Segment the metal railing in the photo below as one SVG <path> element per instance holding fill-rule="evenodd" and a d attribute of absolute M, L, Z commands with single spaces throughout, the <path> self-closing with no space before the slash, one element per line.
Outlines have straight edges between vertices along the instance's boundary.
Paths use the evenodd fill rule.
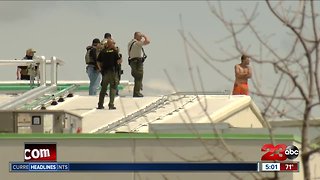
<path fill-rule="evenodd" d="M 63 61 L 59 59 L 54 56 L 49 59 L 49 60 L 44 57 L 46 56 L 35 56 L 34 59 L 30 60 L 0 60 L 0 66 L 14 65 L 19 66 L 23 66 L 23 65 L 27 66 L 33 64 L 39 64 L 40 80 L 40 86 L 45 85 L 46 85 L 46 64 L 51 64 L 51 85 L 56 85 L 57 83 L 57 69 L 58 65 L 62 65 L 63 63 Z"/>
<path fill-rule="evenodd" d="M 50 91 L 52 91 L 56 90 L 56 87 L 54 86 L 40 86 L 40 87 L 33 89 L 21 95 L 6 103 L 1 105 L 0 108 L 0 110 L 4 110 L 15 109 L 20 106 L 21 106 L 26 103 L 33 99 L 37 98 Z"/>
<path fill-rule="evenodd" d="M 26 92 L 20 96 L 4 104 L 0 105 L 0 109 L 4 110 L 11 109 L 16 109 L 16 108 L 25 104 L 31 100 L 42 96 L 47 92 L 51 92 L 57 90 L 57 66 L 62 64 L 63 62 L 62 60 L 58 59 L 54 56 L 49 60 L 47 60 L 44 56 L 38 57 L 40 56 L 35 56 L 34 59 L 30 60 L 0 60 L 0 66 L 14 65 L 19 66 L 24 65 L 28 66 L 32 64 L 39 65 L 40 83 L 39 87 L 38 87 Z M 51 86 L 47 87 L 46 84 L 46 64 L 51 64 Z M 33 82 L 33 80 L 30 80 L 30 86 Z M 34 78 L 29 78 L 32 79 Z"/>

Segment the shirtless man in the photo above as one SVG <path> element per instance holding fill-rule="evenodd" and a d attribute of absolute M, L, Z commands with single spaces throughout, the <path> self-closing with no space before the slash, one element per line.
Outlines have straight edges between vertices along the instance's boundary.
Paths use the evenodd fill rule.
<path fill-rule="evenodd" d="M 251 68 L 247 65 L 249 65 L 249 57 L 245 55 L 242 55 L 241 58 L 241 63 L 236 65 L 235 66 L 235 81 L 233 91 L 233 95 L 248 95 L 248 79 L 251 78 L 252 74 Z"/>

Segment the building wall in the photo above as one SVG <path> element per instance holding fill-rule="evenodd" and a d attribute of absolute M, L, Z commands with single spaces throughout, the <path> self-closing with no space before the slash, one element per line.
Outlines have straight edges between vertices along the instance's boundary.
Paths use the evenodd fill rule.
<path fill-rule="evenodd" d="M 256 115 L 253 113 L 250 107 L 248 107 L 240 111 L 228 118 L 224 121 L 222 122 L 231 123 L 229 124 L 233 127 L 248 127 L 261 128 L 263 127 Z"/>
<path fill-rule="evenodd" d="M 165 179 L 176 180 L 181 179 L 185 180 L 206 179 L 236 179 L 230 173 L 226 172 L 158 172 L 128 172 L 112 173 L 108 172 L 92 173 L 79 173 L 75 172 L 69 173 L 49 173 L 32 173 L 8 173 L 9 162 L 22 162 L 24 154 L 24 142 L 53 142 L 57 143 L 57 157 L 58 161 L 85 162 L 187 162 L 217 162 L 217 159 L 226 162 L 239 162 L 233 156 L 226 151 L 222 143 L 218 139 L 213 139 L 163 138 L 158 139 L 154 138 L 130 138 L 116 139 L 92 138 L 80 139 L 42 138 L 40 139 L 0 139 L 0 148 L 1 158 L 0 169 L 1 179 L 20 179 L 29 180 L 41 179 L 52 180 L 57 179 L 62 180 L 66 179 L 71 180 L 97 179 L 138 180 L 145 180 L 149 179 L 156 180 Z M 263 154 L 260 150 L 262 145 L 271 141 L 265 140 L 260 140 L 246 139 L 232 140 L 230 139 L 225 142 L 233 153 L 246 162 L 258 162 Z M 247 180 L 254 179 L 254 177 L 259 177 L 272 176 L 274 173 L 248 173 L 242 172 L 235 175 Z M 282 180 L 293 180 L 303 179 L 300 173 L 278 173 Z M 291 140 L 285 141 L 277 141 L 277 143 L 292 144 Z"/>
<path fill-rule="evenodd" d="M 320 152 L 313 154 L 310 158 L 310 163 L 311 175 L 311 179 L 316 179 L 314 180 L 320 179 Z"/>

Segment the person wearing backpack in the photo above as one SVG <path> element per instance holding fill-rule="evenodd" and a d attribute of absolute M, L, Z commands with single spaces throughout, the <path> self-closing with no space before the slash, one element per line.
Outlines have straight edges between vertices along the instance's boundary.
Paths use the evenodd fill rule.
<path fill-rule="evenodd" d="M 86 69 L 90 82 L 89 87 L 89 95 L 94 96 L 97 94 L 97 90 L 101 80 L 101 75 L 99 71 L 98 72 L 97 62 L 97 58 L 100 52 L 101 48 L 100 40 L 98 38 L 94 38 L 92 42 L 92 46 L 89 46 L 86 48 L 87 50 L 85 57 Z"/>

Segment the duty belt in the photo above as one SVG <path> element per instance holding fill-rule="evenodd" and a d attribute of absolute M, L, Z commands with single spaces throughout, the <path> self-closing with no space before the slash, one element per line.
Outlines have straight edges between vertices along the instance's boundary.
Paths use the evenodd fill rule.
<path fill-rule="evenodd" d="M 134 61 L 142 61 L 142 57 L 137 57 L 129 59 L 129 61 L 133 62 Z"/>

